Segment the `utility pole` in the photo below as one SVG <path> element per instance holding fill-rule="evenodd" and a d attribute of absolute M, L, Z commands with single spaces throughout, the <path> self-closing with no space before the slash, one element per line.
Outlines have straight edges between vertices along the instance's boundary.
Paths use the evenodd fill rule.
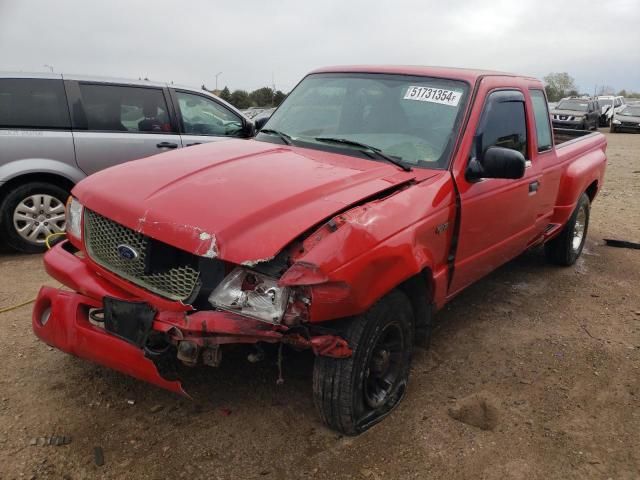
<path fill-rule="evenodd" d="M 215 89 L 217 92 L 218 88 L 218 77 L 224 72 L 218 72 L 215 76 Z"/>

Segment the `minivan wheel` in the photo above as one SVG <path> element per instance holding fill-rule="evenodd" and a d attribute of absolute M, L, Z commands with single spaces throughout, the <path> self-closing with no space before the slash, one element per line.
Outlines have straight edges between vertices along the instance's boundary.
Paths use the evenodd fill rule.
<path fill-rule="evenodd" d="M 8 246 L 18 251 L 29 253 L 39 253 L 46 250 L 45 240 L 51 233 L 62 233 L 65 229 L 65 203 L 69 193 L 62 188 L 52 184 L 41 182 L 31 182 L 20 186 L 11 191 L 5 198 L 0 208 L 0 231 Z"/>
<path fill-rule="evenodd" d="M 586 239 L 589 221 L 590 211 L 590 198 L 583 192 L 574 211 L 566 224 L 560 234 L 545 244 L 545 253 L 548 260 L 556 265 L 567 266 L 573 265 L 582 252 Z"/>
<path fill-rule="evenodd" d="M 356 435 L 363 432 L 381 420 L 399 404 L 405 393 L 409 375 L 413 334 L 413 314 L 409 300 L 403 292 L 394 290 L 379 301 L 365 313 L 346 321 L 342 334 L 353 350 L 351 358 L 339 359 L 319 356 L 315 361 L 313 376 L 313 386 L 314 402 L 323 421 L 331 428 L 347 435 Z"/>

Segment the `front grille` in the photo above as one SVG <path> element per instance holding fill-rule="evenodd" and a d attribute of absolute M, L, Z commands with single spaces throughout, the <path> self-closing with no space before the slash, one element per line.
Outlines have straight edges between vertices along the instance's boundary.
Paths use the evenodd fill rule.
<path fill-rule="evenodd" d="M 197 262 L 185 260 L 190 254 L 152 239 L 142 234 L 106 218 L 90 210 L 85 209 L 84 220 L 84 237 L 87 253 L 98 264 L 119 276 L 154 293 L 173 300 L 184 301 L 190 297 L 198 283 L 199 273 Z M 152 259 L 148 257 L 152 244 L 158 244 L 162 257 L 163 268 L 159 271 L 152 270 L 153 264 Z M 129 259 L 122 255 L 120 247 L 125 247 L 129 252 L 134 251 L 138 254 Z"/>

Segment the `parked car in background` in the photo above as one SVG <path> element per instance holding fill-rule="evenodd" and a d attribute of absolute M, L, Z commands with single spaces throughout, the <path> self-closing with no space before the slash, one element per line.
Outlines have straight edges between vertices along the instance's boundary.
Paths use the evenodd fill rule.
<path fill-rule="evenodd" d="M 620 96 L 607 95 L 597 96 L 600 106 L 600 126 L 609 126 L 614 113 L 618 111 L 625 105 L 625 101 L 624 97 Z"/>
<path fill-rule="evenodd" d="M 627 104 L 617 112 L 614 115 L 610 127 L 610 132 L 614 133 L 626 131 L 631 132 L 640 132 L 640 105 L 632 104 Z"/>
<path fill-rule="evenodd" d="M 258 115 L 266 109 L 263 107 L 250 107 L 248 108 L 240 111 L 246 117 L 250 119 L 252 119 Z"/>
<path fill-rule="evenodd" d="M 65 230 L 65 202 L 73 186 L 84 177 L 110 166 L 185 146 L 253 135 L 253 124 L 231 105 L 201 90 L 155 82 L 108 79 L 82 76 L 0 73 L 0 239 L 14 249 L 25 252 L 40 252 L 44 250 L 46 236 Z"/>
<path fill-rule="evenodd" d="M 583 130 L 591 129 L 596 130 L 599 124 L 599 112 L 597 102 L 592 99 L 586 98 L 570 97 L 561 100 L 555 108 L 551 111 L 553 126 L 557 128 L 569 128 Z"/>
<path fill-rule="evenodd" d="M 276 109 L 275 107 L 271 108 L 265 109 L 253 118 L 254 123 L 256 123 L 259 121 L 266 121 L 273 113 Z"/>
<path fill-rule="evenodd" d="M 181 394 L 180 365 L 218 367 L 229 346 L 274 343 L 314 352 L 313 396 L 321 418 L 332 428 L 348 435 L 359 434 L 384 418 L 400 403 L 407 389 L 414 341 L 427 346 L 435 313 L 469 285 L 528 249 L 543 244 L 550 263 L 567 266 L 576 262 L 585 244 L 591 205 L 602 185 L 606 163 L 606 137 L 594 131 L 552 131 L 543 83 L 528 77 L 464 69 L 394 66 L 345 66 L 316 70 L 301 81 L 252 140 L 232 140 L 169 153 L 108 169 L 77 184 L 70 202 L 68 237 L 45 254 L 46 271 L 68 288 L 42 287 L 33 308 L 32 323 L 35 334 L 50 346 Z"/>

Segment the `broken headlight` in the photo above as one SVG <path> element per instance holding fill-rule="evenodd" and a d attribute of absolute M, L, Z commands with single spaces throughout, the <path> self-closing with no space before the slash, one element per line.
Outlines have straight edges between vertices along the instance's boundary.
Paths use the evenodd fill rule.
<path fill-rule="evenodd" d="M 231 272 L 215 289 L 208 298 L 211 305 L 218 308 L 236 313 L 270 323 L 280 323 L 287 305 L 290 290 L 286 287 L 279 287 L 276 279 L 253 271 L 238 267 Z"/>

